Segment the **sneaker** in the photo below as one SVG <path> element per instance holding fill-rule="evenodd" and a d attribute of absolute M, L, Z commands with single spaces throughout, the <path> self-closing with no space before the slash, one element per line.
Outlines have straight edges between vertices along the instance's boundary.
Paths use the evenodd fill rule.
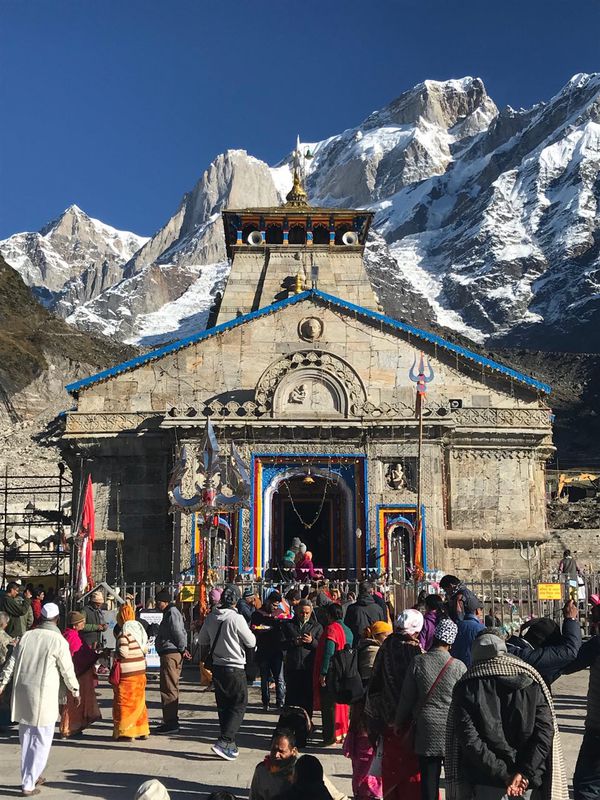
<path fill-rule="evenodd" d="M 225 760 L 232 761 L 238 757 L 239 753 L 238 749 L 234 743 L 226 743 L 220 740 L 218 740 L 211 748 L 212 752 Z"/>
<path fill-rule="evenodd" d="M 179 722 L 175 723 L 163 723 L 158 725 L 153 731 L 154 734 L 165 734 L 177 732 L 179 731 Z"/>

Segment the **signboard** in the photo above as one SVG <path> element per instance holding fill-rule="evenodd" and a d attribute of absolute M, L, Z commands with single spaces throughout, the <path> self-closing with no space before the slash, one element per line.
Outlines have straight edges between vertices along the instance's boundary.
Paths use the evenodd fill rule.
<path fill-rule="evenodd" d="M 538 600 L 563 600 L 563 585 L 560 583 L 540 583 L 537 585 L 538 591 Z"/>
<path fill-rule="evenodd" d="M 180 591 L 179 597 L 179 601 L 183 603 L 193 602 L 197 601 L 199 596 L 198 587 L 195 583 L 194 585 L 183 585 Z"/>
<path fill-rule="evenodd" d="M 146 656 L 146 664 L 148 669 L 160 669 L 160 657 L 156 651 L 155 642 L 156 636 L 149 633 L 148 640 L 148 650 Z M 152 609 L 142 609 L 139 613 L 139 618 L 145 622 L 150 626 L 157 626 L 161 623 L 163 616 L 162 612 Z"/>

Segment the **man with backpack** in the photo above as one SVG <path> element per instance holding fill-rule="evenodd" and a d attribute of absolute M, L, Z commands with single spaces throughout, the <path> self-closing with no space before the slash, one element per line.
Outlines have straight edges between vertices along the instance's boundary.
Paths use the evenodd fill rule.
<path fill-rule="evenodd" d="M 222 593 L 219 606 L 207 617 L 200 632 L 199 643 L 204 663 L 212 672 L 220 729 L 219 739 L 211 748 L 214 753 L 225 760 L 232 761 L 236 759 L 239 753 L 235 740 L 244 717 L 247 704 L 246 649 L 256 647 L 256 639 L 243 616 L 237 612 L 236 607 L 240 597 L 240 590 L 234 585 L 227 585 Z"/>

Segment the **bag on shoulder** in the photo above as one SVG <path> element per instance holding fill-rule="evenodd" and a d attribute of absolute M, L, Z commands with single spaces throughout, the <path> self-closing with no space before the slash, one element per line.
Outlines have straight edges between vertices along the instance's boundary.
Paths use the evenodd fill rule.
<path fill-rule="evenodd" d="M 115 659 L 111 667 L 108 678 L 109 683 L 114 687 L 119 686 L 121 681 L 121 664 L 119 660 Z"/>
<path fill-rule="evenodd" d="M 342 649 L 337 650 L 332 657 L 326 679 L 326 688 L 333 697 L 336 703 L 351 705 L 364 697 L 364 688 L 358 667 L 358 652 L 347 645 Z"/>
<path fill-rule="evenodd" d="M 297 706 L 285 705 L 282 710 L 277 723 L 276 730 L 290 729 L 294 732 L 297 747 L 302 750 L 305 748 L 313 729 L 313 725 L 307 712 L 304 708 Z"/>
<path fill-rule="evenodd" d="M 215 638 L 211 646 L 208 654 L 203 663 L 205 669 L 212 672 L 213 666 L 213 657 L 214 653 L 221 631 L 221 629 L 224 623 L 222 621 L 219 625 Z"/>

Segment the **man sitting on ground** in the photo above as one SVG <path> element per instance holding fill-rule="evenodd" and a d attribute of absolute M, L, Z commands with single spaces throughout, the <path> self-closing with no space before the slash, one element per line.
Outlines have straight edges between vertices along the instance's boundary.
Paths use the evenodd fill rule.
<path fill-rule="evenodd" d="M 256 766 L 250 787 L 249 800 L 279 800 L 292 791 L 295 769 L 299 754 L 293 732 L 285 729 L 275 731 L 272 739 L 270 753 Z M 346 796 L 337 789 L 325 775 L 322 781 L 333 800 L 347 800 Z"/>

